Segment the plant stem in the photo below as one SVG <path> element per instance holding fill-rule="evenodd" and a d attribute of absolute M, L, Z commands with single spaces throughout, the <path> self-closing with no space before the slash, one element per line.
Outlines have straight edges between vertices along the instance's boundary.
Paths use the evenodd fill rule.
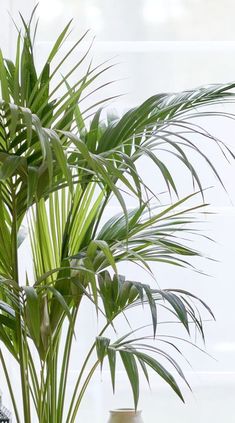
<path fill-rule="evenodd" d="M 75 401 L 76 394 L 81 380 L 83 374 L 85 370 L 87 364 L 95 347 L 95 343 L 94 343 L 88 353 L 84 362 L 78 378 L 75 386 L 71 402 L 70 401 L 70 406 L 67 417 L 66 422 L 67 423 L 69 423 L 73 407 L 73 405 Z"/>
<path fill-rule="evenodd" d="M 18 423 L 20 423 L 20 420 L 18 411 L 15 399 L 15 395 L 14 395 L 10 379 L 7 369 L 7 367 L 1 349 L 0 350 L 0 361 L 1 359 L 3 369 L 7 383 L 9 392 L 10 394 L 11 399 L 14 410 L 15 415 L 17 422 Z"/>
<path fill-rule="evenodd" d="M 73 414 L 71 418 L 70 423 L 74 423 L 76 418 L 79 407 L 82 399 L 84 395 L 88 385 L 96 369 L 100 362 L 98 359 L 90 371 L 83 385 L 77 400 L 74 409 Z"/>
<path fill-rule="evenodd" d="M 40 387 L 40 392 L 39 411 L 39 421 L 41 422 L 45 421 L 44 420 L 45 409 L 47 408 L 46 395 L 46 389 L 44 379 L 44 372 L 46 364 L 47 363 L 43 362 L 40 372 L 40 380 L 41 378 Z"/>
<path fill-rule="evenodd" d="M 82 367 L 78 378 L 75 386 L 71 402 L 70 401 L 70 406 L 67 417 L 66 422 L 67 423 L 69 423 L 72 412 L 73 406 L 79 385 L 81 381 L 83 373 L 84 373 L 85 369 L 90 358 L 94 349 L 95 349 L 96 343 L 94 342 L 91 347 L 86 357 Z M 103 334 L 110 324 L 111 323 L 107 323 L 102 330 L 99 335 L 100 337 Z M 80 398 L 80 393 L 79 396 L 78 398 Z M 74 416 L 74 411 L 73 414 Z"/>
<path fill-rule="evenodd" d="M 51 344 L 49 351 L 47 366 L 47 371 L 49 374 L 48 392 L 47 399 L 50 405 L 50 421 L 54 423 L 57 423 L 56 402 L 56 394 L 57 390 L 56 385 L 56 371 L 57 355 L 57 351 L 54 351 L 55 346 L 53 340 L 52 338 L 50 342 Z"/>
<path fill-rule="evenodd" d="M 106 206 L 110 196 L 110 192 L 109 191 L 106 195 L 106 196 L 102 205 L 98 216 L 97 219 L 95 226 L 93 230 L 92 239 L 95 238 L 96 233 L 101 219 Z"/>
<path fill-rule="evenodd" d="M 16 310 L 16 321 L 18 338 L 19 350 L 19 360 L 21 380 L 22 394 L 23 403 L 24 419 L 25 423 L 31 423 L 30 411 L 29 388 L 27 370 L 27 366 L 25 360 L 25 353 L 23 343 L 23 338 L 21 318 L 21 302 L 20 293 L 19 291 L 18 300 L 18 310 Z M 13 278 L 19 286 L 18 265 L 18 253 L 17 232 L 18 234 L 17 225 L 17 219 L 16 198 L 15 185 L 12 184 L 12 234 L 11 238 L 12 248 L 12 258 Z"/>
<path fill-rule="evenodd" d="M 29 369 L 33 386 L 35 397 L 35 398 L 38 404 L 40 393 L 39 388 L 40 390 L 38 378 L 32 355 L 30 349 L 29 344 L 28 346 L 29 364 Z"/>
<path fill-rule="evenodd" d="M 63 420 L 63 413 L 65 394 L 67 379 L 71 349 L 72 342 L 74 334 L 74 325 L 76 320 L 78 309 L 79 308 L 75 308 L 73 311 L 72 320 L 73 318 L 73 325 L 69 325 L 66 340 L 63 356 L 63 360 L 61 370 L 60 383 L 58 397 L 58 404 L 57 409 L 58 419 L 58 423 L 63 423 L 62 418 Z"/>

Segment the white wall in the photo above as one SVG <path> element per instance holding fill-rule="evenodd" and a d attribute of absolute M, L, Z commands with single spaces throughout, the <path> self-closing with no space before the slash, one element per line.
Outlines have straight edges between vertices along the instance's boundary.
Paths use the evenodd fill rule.
<path fill-rule="evenodd" d="M 235 5 L 232 0 L 177 0 L 98 0 L 94 1 L 84 0 L 41 0 L 39 10 L 41 25 L 37 47 L 38 66 L 40 65 L 43 54 L 47 52 L 56 35 L 70 17 L 74 17 L 74 29 L 72 39 L 88 27 L 97 34 L 97 40 L 94 46 L 93 53 L 97 62 L 116 56 L 114 60 L 122 63 L 109 72 L 110 79 L 121 79 L 112 89 L 112 93 L 123 92 L 128 94 L 111 106 L 121 109 L 139 102 L 152 94 L 163 91 L 177 91 L 208 83 L 235 80 L 235 31 L 233 23 Z M 183 406 L 170 390 L 157 378 L 152 378 L 152 392 L 143 384 L 141 406 L 144 411 L 146 423 L 169 422 L 173 417 L 175 422 L 203 423 L 209 421 L 216 423 L 230 422 L 233 407 L 235 390 L 235 339 L 234 328 L 235 324 L 234 299 L 235 292 L 233 262 L 234 257 L 235 215 L 234 165 L 229 165 L 215 156 L 214 150 L 205 147 L 208 155 L 213 155 L 219 170 L 223 176 L 229 193 L 229 197 L 211 177 L 202 164 L 198 163 L 204 175 L 204 186 L 216 185 L 214 189 L 208 192 L 208 198 L 216 215 L 206 218 L 204 224 L 206 234 L 216 240 L 217 244 L 210 244 L 205 240 L 199 240 L 197 246 L 221 262 L 204 261 L 201 265 L 204 271 L 214 276 L 209 278 L 198 274 L 162 266 L 155 268 L 161 287 L 181 287 L 193 291 L 210 304 L 216 315 L 217 323 L 207 322 L 207 351 L 215 357 L 217 361 L 211 359 L 189 347 L 185 347 L 187 356 L 192 362 L 193 368 L 183 365 L 193 388 L 194 396 L 186 391 L 187 405 Z M 91 421 L 104 422 L 109 408 L 119 406 L 124 407 L 130 405 L 131 397 L 130 390 L 121 371 L 118 376 L 120 382 L 116 396 L 112 396 L 108 374 L 104 371 L 102 378 L 98 372 L 83 404 L 80 421 Z M 8 8 L 15 17 L 18 8 L 27 15 L 34 2 L 28 0 L 0 2 L 0 38 L 6 54 L 14 54 L 13 44 L 14 34 L 6 13 Z M 206 123 L 209 129 L 234 147 L 234 123 L 214 120 Z M 90 329 L 97 327 L 93 314 L 88 324 L 84 314 L 81 318 L 82 334 L 87 333 L 87 323 Z M 153 177 L 151 168 L 143 169 L 147 181 L 151 182 Z M 131 273 L 133 278 L 140 278 L 139 274 L 129 266 L 124 269 L 126 273 Z M 71 377 L 76 373 L 77 359 L 75 355 Z M 179 169 L 176 177 L 180 182 L 185 178 Z M 182 182 L 182 193 L 191 189 Z"/>

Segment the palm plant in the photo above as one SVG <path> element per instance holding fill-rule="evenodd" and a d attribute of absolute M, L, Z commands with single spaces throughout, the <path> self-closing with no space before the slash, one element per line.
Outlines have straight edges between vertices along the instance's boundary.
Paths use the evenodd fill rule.
<path fill-rule="evenodd" d="M 4 59 L 0 52 L 0 83 L 1 89 L 0 112 L 0 241 L 0 342 L 6 348 L 0 348 L 0 359 L 13 405 L 16 421 L 30 423 L 34 412 L 39 422 L 75 423 L 78 410 L 87 387 L 98 365 L 108 358 L 113 389 L 115 389 L 116 359 L 120 358 L 130 382 L 136 408 L 139 396 L 139 371 L 143 372 L 148 381 L 148 367 L 164 379 L 183 401 L 183 396 L 177 381 L 172 374 L 172 369 L 187 383 L 179 365 L 168 351 L 169 347 L 181 354 L 174 340 L 158 333 L 158 310 L 163 308 L 191 334 L 190 323 L 194 324 L 204 339 L 202 319 L 195 302 L 199 303 L 213 316 L 206 304 L 191 293 L 181 290 L 152 288 L 144 282 L 130 280 L 118 272 L 119 263 L 127 261 L 140 266 L 153 276 L 150 263 L 160 262 L 183 267 L 191 267 L 188 257 L 201 255 L 181 240 L 183 233 L 192 231 L 194 220 L 193 212 L 204 205 L 187 205 L 196 193 L 164 206 L 143 180 L 136 164 L 144 156 L 153 163 L 163 179 L 170 195 L 179 195 L 168 165 L 159 157 L 162 151 L 167 152 L 185 167 L 198 190 L 203 196 L 203 189 L 196 169 L 189 159 L 191 150 L 203 158 L 220 181 L 219 175 L 207 156 L 192 140 L 191 134 L 198 134 L 206 141 L 213 141 L 225 156 L 232 154 L 225 145 L 193 122 L 194 116 L 209 116 L 206 106 L 233 100 L 232 85 L 215 85 L 181 93 L 155 95 L 120 117 L 102 113 L 102 106 L 109 98 L 82 110 L 82 101 L 93 93 L 92 84 L 110 65 L 88 66 L 87 72 L 71 85 L 69 79 L 84 64 L 89 51 L 81 57 L 79 47 L 86 33 L 75 43 L 60 61 L 55 62 L 57 55 L 70 30 L 70 22 L 59 36 L 39 74 L 34 61 L 34 41 L 37 30 L 32 25 L 35 9 L 28 23 L 21 16 L 23 28 L 18 35 L 15 61 Z M 72 397 L 67 398 L 67 384 L 74 333 L 80 329 L 75 324 L 83 301 L 91 301 L 97 314 L 106 320 L 88 352 L 74 385 Z M 127 318 L 133 307 L 140 306 L 150 309 L 152 332 L 145 328 L 143 334 L 134 328 L 119 338 L 110 339 L 106 335 L 107 328 L 115 328 L 115 320 L 120 316 Z M 33 277 L 19 274 L 18 249 L 24 239 L 25 225 L 29 233 L 32 256 Z M 6 349 L 20 368 L 23 415 L 22 420 L 12 381 L 6 365 Z M 64 63 L 77 48 L 79 58 L 71 70 L 59 79 Z M 121 212 L 107 220 L 104 216 L 112 197 L 118 202 Z M 135 208 L 127 209 L 127 195 L 132 195 Z M 64 333 L 65 343 L 60 339 Z"/>

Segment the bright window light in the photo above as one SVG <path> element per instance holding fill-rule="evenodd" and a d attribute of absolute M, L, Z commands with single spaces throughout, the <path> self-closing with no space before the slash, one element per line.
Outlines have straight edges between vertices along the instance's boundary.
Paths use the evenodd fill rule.
<path fill-rule="evenodd" d="M 143 16 L 146 21 L 150 23 L 156 23 L 161 24 L 166 22 L 171 19 L 177 19 L 182 17 L 185 13 L 185 9 L 183 3 L 182 5 L 182 0 L 146 0 L 143 10 Z"/>
<path fill-rule="evenodd" d="M 102 29 L 103 25 L 103 21 L 101 11 L 99 7 L 93 4 L 90 4 L 85 7 L 85 13 L 87 21 L 88 24 L 90 28 L 96 32 L 100 31 Z"/>
<path fill-rule="evenodd" d="M 51 22 L 53 16 L 53 20 L 57 17 L 61 15 L 63 11 L 64 7 L 62 1 L 58 0 L 49 0 L 51 1 L 45 0 L 40 0 L 39 5 L 39 12 L 40 16 L 44 21 Z"/>
<path fill-rule="evenodd" d="M 235 342 L 222 342 L 224 343 L 219 343 L 215 345 L 214 349 L 217 351 L 222 352 L 234 352 L 235 350 Z"/>

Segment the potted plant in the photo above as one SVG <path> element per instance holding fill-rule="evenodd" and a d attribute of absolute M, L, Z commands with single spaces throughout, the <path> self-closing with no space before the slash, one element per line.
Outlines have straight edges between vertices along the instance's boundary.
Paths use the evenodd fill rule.
<path fill-rule="evenodd" d="M 174 349 L 174 339 L 158 336 L 158 309 L 163 308 L 190 333 L 190 322 L 194 323 L 203 338 L 203 326 L 195 300 L 213 316 L 207 305 L 191 293 L 177 289 L 159 289 L 157 285 L 151 286 L 142 281 L 133 281 L 118 272 L 119 263 L 128 261 L 141 266 L 151 274 L 151 262 L 184 267 L 190 266 L 188 257 L 201 255 L 182 241 L 182 234 L 190 230 L 193 212 L 205 204 L 191 205 L 190 201 L 197 193 L 172 201 L 166 206 L 159 203 L 159 199 L 145 183 L 137 166 L 137 161 L 144 157 L 154 163 L 157 177 L 160 172 L 170 195 L 179 195 L 170 169 L 160 157 L 160 151 L 165 150 L 184 166 L 201 194 L 203 190 L 197 171 L 189 159 L 187 148 L 203 158 L 219 180 L 220 178 L 209 159 L 191 139 L 191 134 L 198 134 L 207 141 L 217 143 L 225 154 L 230 154 L 228 148 L 190 120 L 191 116 L 208 116 L 204 106 L 231 101 L 233 85 L 214 85 L 176 94 L 156 94 L 120 117 L 101 113 L 106 99 L 82 111 L 82 101 L 93 83 L 106 68 L 88 66 L 87 72 L 70 85 L 70 76 L 76 74 L 86 59 L 87 52 L 82 57 L 79 48 L 84 36 L 73 45 L 59 61 L 55 60 L 60 49 L 70 30 L 70 22 L 58 37 L 42 69 L 38 71 L 35 66 L 33 45 L 37 26 L 33 28 L 34 10 L 28 23 L 21 16 L 23 29 L 18 35 L 15 62 L 4 58 L 0 52 L 1 113 L 0 118 L 0 338 L 1 343 L 0 358 L 17 423 L 43 422 L 70 423 L 75 422 L 80 404 L 96 369 L 107 357 L 114 390 L 115 388 L 116 359 L 120 359 L 130 382 L 136 410 L 139 397 L 139 371 L 148 379 L 148 368 L 154 370 L 176 393 L 183 400 L 181 389 L 171 370 L 187 383 L 179 365 L 165 349 L 165 345 Z M 67 384 L 74 333 L 79 337 L 79 328 L 76 323 L 83 300 L 91 301 L 97 314 L 105 318 L 105 323 L 90 348 L 75 382 L 72 396 L 67 397 Z M 147 328 L 141 332 L 134 328 L 118 337 L 114 332 L 113 340 L 106 336 L 107 329 L 114 328 L 117 316 L 127 316 L 134 307 L 141 306 L 150 311 L 152 331 Z M 22 278 L 19 273 L 18 249 L 25 236 L 25 226 L 30 240 L 34 278 L 27 274 Z M 19 366 L 23 407 L 21 420 L 21 399 L 16 396 L 5 358 L 6 349 Z M 103 221 L 103 217 L 112 197 L 119 205 L 121 212 Z M 63 64 L 77 48 L 78 60 L 67 73 L 63 74 Z M 136 207 L 128 210 L 126 192 L 133 197 Z M 163 366 L 162 357 L 169 364 Z"/>

